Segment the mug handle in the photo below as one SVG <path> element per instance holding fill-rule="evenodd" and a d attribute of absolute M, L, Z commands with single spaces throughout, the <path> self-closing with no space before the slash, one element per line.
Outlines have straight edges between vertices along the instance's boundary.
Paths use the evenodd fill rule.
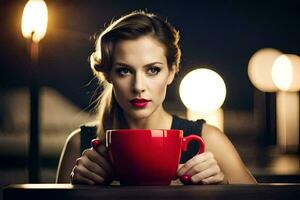
<path fill-rule="evenodd" d="M 182 140 L 183 141 L 182 144 L 182 148 L 183 152 L 186 152 L 187 150 L 188 145 L 190 141 L 194 140 L 194 141 L 198 142 L 199 146 L 199 149 L 196 155 L 199 154 L 203 153 L 205 150 L 205 144 L 203 140 L 200 136 L 193 134 L 186 137 L 183 137 Z"/>
<path fill-rule="evenodd" d="M 200 136 L 193 134 L 182 138 L 182 151 L 185 152 L 187 151 L 187 149 L 189 142 L 193 140 L 199 143 L 199 149 L 196 155 L 203 153 L 205 150 L 205 144 L 203 140 Z M 185 184 L 188 185 L 192 184 L 191 180 L 190 179 L 191 177 L 187 175 L 184 175 L 180 177 L 180 181 Z"/>

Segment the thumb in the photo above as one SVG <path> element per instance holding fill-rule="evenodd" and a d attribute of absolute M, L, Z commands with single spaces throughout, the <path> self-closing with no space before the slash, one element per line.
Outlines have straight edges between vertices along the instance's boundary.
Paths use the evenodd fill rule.
<path fill-rule="evenodd" d="M 105 146 L 105 144 L 104 140 L 97 139 L 93 139 L 92 141 L 91 139 L 91 143 L 92 149 L 93 149 L 100 154 L 105 157 L 108 155 L 107 150 Z"/>
<path fill-rule="evenodd" d="M 180 171 L 178 170 L 182 168 L 181 167 L 185 164 L 179 164 L 177 170 L 178 171 Z"/>

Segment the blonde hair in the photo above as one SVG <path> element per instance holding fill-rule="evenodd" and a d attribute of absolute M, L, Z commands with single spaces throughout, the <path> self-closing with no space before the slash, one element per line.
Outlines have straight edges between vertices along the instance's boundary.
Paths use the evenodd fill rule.
<path fill-rule="evenodd" d="M 115 99 L 113 93 L 113 86 L 107 80 L 105 76 L 110 72 L 113 61 L 113 54 L 116 43 L 122 40 L 133 40 L 143 36 L 149 35 L 155 38 L 165 46 L 165 49 L 168 66 L 171 71 L 174 65 L 176 73 L 179 69 L 181 55 L 181 51 L 179 47 L 179 32 L 172 26 L 168 22 L 153 14 L 140 11 L 136 11 L 124 16 L 113 22 L 97 37 L 95 44 L 95 52 L 92 53 L 90 57 L 90 65 L 103 88 L 102 94 L 98 97 L 97 110 L 99 117 L 100 123 L 98 127 L 98 135 L 101 139 L 105 137 L 105 131 L 109 129 L 126 128 L 128 127 L 121 108 Z"/>

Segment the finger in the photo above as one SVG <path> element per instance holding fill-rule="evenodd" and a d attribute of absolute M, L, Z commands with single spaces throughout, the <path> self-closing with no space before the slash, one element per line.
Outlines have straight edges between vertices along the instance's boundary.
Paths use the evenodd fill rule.
<path fill-rule="evenodd" d="M 196 164 L 185 173 L 184 175 L 192 176 L 193 175 L 201 172 L 207 170 L 205 169 L 210 169 L 208 168 L 215 166 L 213 165 L 217 165 L 217 164 L 216 160 L 212 159 L 207 159 L 209 160 L 206 160 L 200 163 Z"/>
<path fill-rule="evenodd" d="M 80 161 L 79 158 L 76 162 L 77 165 L 82 165 L 87 169 L 96 174 L 97 174 L 102 177 L 108 177 L 110 174 L 101 166 L 100 166 L 96 163 L 92 161 L 87 157 L 84 158 L 86 159 L 81 159 Z"/>
<path fill-rule="evenodd" d="M 180 176 L 184 175 L 188 171 L 196 164 L 200 163 L 212 157 L 211 154 L 212 153 L 206 152 L 202 153 L 204 154 L 199 154 L 193 157 L 193 158 L 189 160 L 179 169 L 178 174 Z"/>
<path fill-rule="evenodd" d="M 96 138 L 97 139 L 92 139 L 91 142 L 91 146 L 95 149 L 100 145 L 102 144 L 101 140 Z"/>
<path fill-rule="evenodd" d="M 224 179 L 224 174 L 222 173 L 220 173 L 214 176 L 210 177 L 209 177 L 205 179 L 202 180 L 202 183 L 205 184 L 218 184 L 222 183 Z"/>
<path fill-rule="evenodd" d="M 177 168 L 177 174 L 178 172 L 184 165 L 185 164 L 183 164 L 179 164 Z"/>
<path fill-rule="evenodd" d="M 180 180 L 183 184 L 188 185 L 192 184 L 191 179 L 191 177 L 187 175 L 184 175 L 180 177 Z"/>
<path fill-rule="evenodd" d="M 73 172 L 73 177 L 71 174 L 71 183 L 74 184 L 85 184 L 94 185 L 95 183 L 95 182 L 84 177 L 78 174 L 79 173 L 75 174 Z"/>
<path fill-rule="evenodd" d="M 195 174 L 191 177 L 191 181 L 194 183 L 198 183 L 198 182 L 202 181 L 202 180 L 215 175 L 219 173 L 220 172 L 220 168 L 218 166 L 214 166 L 212 167 L 207 169 L 199 173 Z"/>
<path fill-rule="evenodd" d="M 178 176 L 182 176 L 186 174 L 187 172 L 188 171 L 196 164 L 200 163 L 208 159 L 214 158 L 213 157 L 212 153 L 208 152 L 203 152 L 205 153 L 199 154 L 195 156 L 191 159 L 186 162 L 178 171 L 178 173 L 177 171 Z"/>
<path fill-rule="evenodd" d="M 84 167 L 85 166 L 80 165 L 76 167 L 74 171 L 74 174 L 77 175 L 77 174 L 96 183 L 100 183 L 104 182 L 104 178 L 93 172 Z"/>
<path fill-rule="evenodd" d="M 91 142 L 91 144 L 94 150 L 97 151 L 97 152 L 105 157 L 109 156 L 108 155 L 107 149 L 106 149 L 104 140 L 97 139 L 93 139 Z"/>
<path fill-rule="evenodd" d="M 106 173 L 110 174 L 111 175 L 113 174 L 113 170 L 111 165 L 103 156 L 98 153 L 93 149 L 88 149 L 83 152 L 83 156 L 86 156 L 88 160 L 84 161 L 83 159 L 83 162 L 86 166 L 88 169 L 90 166 L 95 170 L 92 171 L 96 172 L 98 171 L 93 171 L 98 169 L 97 168 L 91 163 L 95 163 L 100 167 L 106 171 Z M 91 165 L 86 165 L 89 164 Z"/>

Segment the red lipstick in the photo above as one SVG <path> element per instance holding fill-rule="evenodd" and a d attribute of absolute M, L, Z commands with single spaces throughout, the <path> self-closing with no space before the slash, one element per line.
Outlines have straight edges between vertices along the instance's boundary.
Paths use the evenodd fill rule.
<path fill-rule="evenodd" d="M 149 100 L 141 98 L 136 98 L 130 101 L 130 102 L 132 105 L 133 106 L 137 108 L 142 108 L 146 107 L 149 101 Z"/>

